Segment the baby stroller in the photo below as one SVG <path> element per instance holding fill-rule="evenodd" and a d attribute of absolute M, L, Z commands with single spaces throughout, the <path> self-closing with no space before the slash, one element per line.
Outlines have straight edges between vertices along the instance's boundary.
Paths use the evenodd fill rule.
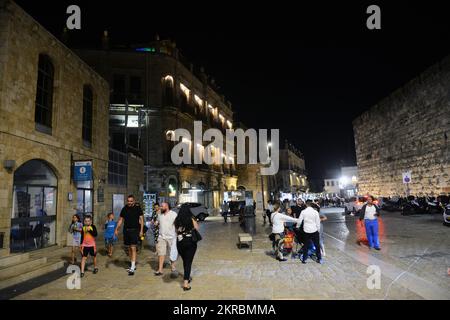
<path fill-rule="evenodd" d="M 295 244 L 295 250 L 291 250 L 291 258 L 293 259 L 297 258 L 301 259 L 304 245 L 305 245 L 303 240 L 304 238 L 302 235 L 303 231 L 299 228 L 294 228 L 293 232 L 295 236 L 294 240 Z M 312 241 L 311 240 L 308 244 L 308 255 L 311 259 L 315 260 L 317 259 L 316 252 L 316 248 Z"/>

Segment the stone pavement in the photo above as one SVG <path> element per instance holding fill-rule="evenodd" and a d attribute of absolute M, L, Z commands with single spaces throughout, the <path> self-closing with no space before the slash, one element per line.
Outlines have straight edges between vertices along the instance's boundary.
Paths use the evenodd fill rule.
<path fill-rule="evenodd" d="M 80 290 L 69 290 L 66 286 L 67 275 L 15 297 L 15 299 L 211 299 L 421 299 L 450 299 L 450 277 L 447 272 L 450 265 L 450 229 L 443 226 L 438 217 L 420 216 L 403 217 L 398 213 L 387 213 L 383 215 L 381 229 L 382 250 L 378 252 L 356 244 L 358 228 L 356 218 L 342 215 L 336 208 L 323 210 L 329 218 L 324 225 L 326 251 L 325 264 L 321 265 L 309 260 L 305 266 L 297 259 L 290 259 L 285 262 L 277 262 L 270 253 L 271 244 L 268 238 L 269 226 L 262 227 L 262 220 L 257 222 L 257 233 L 254 237 L 253 250 L 237 248 L 237 236 L 242 230 L 234 217 L 232 223 L 224 224 L 220 217 L 212 217 L 200 225 L 203 239 L 200 243 L 194 260 L 192 290 L 185 293 L 181 288 L 182 276 L 171 278 L 169 268 L 163 277 L 154 277 L 153 272 L 156 268 L 156 255 L 147 248 L 138 256 L 138 269 L 134 277 L 129 277 L 125 270 L 128 260 L 120 247 L 116 245 L 114 257 L 110 259 L 101 251 L 99 258 L 99 273 L 95 275 L 88 271 L 82 280 Z M 370 290 L 367 286 L 367 265 L 379 265 L 381 272 L 381 288 Z M 177 264 L 178 270 L 182 271 L 182 263 L 180 258 Z"/>

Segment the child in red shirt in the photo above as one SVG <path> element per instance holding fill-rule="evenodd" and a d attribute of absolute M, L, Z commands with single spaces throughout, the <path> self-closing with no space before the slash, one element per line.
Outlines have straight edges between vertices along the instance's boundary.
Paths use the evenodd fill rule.
<path fill-rule="evenodd" d="M 96 255 L 97 253 L 95 238 L 97 235 L 97 231 L 96 227 L 92 223 L 92 217 L 86 216 L 84 219 L 84 225 L 81 232 L 81 244 L 80 248 L 82 256 L 81 267 L 81 272 L 80 276 L 82 277 L 84 276 L 85 264 L 89 254 L 93 257 L 94 264 L 94 268 L 93 273 L 95 274 L 98 272 Z"/>

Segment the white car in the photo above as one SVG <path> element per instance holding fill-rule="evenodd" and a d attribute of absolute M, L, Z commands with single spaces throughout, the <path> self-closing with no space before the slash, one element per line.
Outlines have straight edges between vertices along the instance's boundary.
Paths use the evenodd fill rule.
<path fill-rule="evenodd" d="M 357 197 L 353 197 L 344 203 L 345 207 L 345 213 L 348 214 L 354 215 L 358 215 L 363 206 L 367 201 L 367 198 L 363 196 L 359 196 Z M 373 204 L 378 205 L 378 200 L 374 200 Z"/>
<path fill-rule="evenodd" d="M 203 221 L 210 215 L 209 212 L 208 208 L 204 205 L 200 203 L 186 202 L 188 203 L 183 203 L 183 204 L 188 206 L 189 207 L 192 214 L 198 221 Z M 178 213 L 179 210 L 181 206 L 181 204 L 172 210 Z"/>

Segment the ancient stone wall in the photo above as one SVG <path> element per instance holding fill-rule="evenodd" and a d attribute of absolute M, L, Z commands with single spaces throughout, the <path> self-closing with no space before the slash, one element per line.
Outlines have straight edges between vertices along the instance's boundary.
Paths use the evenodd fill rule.
<path fill-rule="evenodd" d="M 413 195 L 436 195 L 450 192 L 450 56 L 432 67 L 386 98 L 356 119 L 353 123 L 359 178 L 359 189 L 361 194 L 369 193 L 381 196 L 406 195 L 407 188 L 402 179 L 402 173 L 408 171 L 412 173 L 412 181 L 409 185 L 409 192 Z"/>

